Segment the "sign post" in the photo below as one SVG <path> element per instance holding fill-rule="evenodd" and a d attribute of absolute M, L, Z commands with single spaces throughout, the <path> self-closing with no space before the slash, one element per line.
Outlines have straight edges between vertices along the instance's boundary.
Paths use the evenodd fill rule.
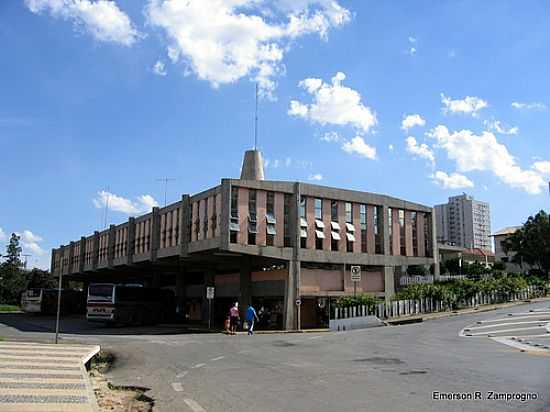
<path fill-rule="evenodd" d="M 354 288 L 354 298 L 356 295 L 356 287 L 357 283 L 361 281 L 361 267 L 359 266 L 351 266 L 350 270 L 351 274 L 351 281 L 353 282 Z"/>
<path fill-rule="evenodd" d="M 215 288 L 213 287 L 207 287 L 206 294 L 206 298 L 208 299 L 209 305 L 208 325 L 208 329 L 211 329 L 211 304 L 212 300 L 214 297 Z"/>

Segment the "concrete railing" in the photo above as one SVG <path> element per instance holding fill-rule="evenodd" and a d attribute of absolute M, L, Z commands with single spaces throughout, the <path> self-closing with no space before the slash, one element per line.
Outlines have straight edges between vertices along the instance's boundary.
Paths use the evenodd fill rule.
<path fill-rule="evenodd" d="M 536 296 L 540 296 L 539 289 L 530 286 L 516 293 L 504 294 L 500 294 L 495 291 L 490 293 L 478 293 L 470 298 L 465 300 L 461 300 L 452 304 L 443 301 L 427 298 L 416 300 L 400 300 L 377 304 L 373 306 L 364 306 L 366 305 L 342 308 L 335 308 L 334 315 L 334 320 L 370 316 L 375 316 L 381 319 L 386 319 L 404 316 L 411 316 L 424 313 L 431 313 L 440 312 L 462 308 L 476 307 L 481 305 L 485 305 L 529 299 Z"/>

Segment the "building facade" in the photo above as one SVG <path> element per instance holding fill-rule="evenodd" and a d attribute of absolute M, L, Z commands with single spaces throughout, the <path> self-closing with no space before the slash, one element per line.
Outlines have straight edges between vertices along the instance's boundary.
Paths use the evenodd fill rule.
<path fill-rule="evenodd" d="M 438 243 L 458 246 L 464 248 L 490 250 L 492 245 L 491 238 L 491 227 L 490 208 L 488 203 L 475 200 L 472 196 L 465 194 L 459 196 L 449 197 L 447 204 L 435 205 L 437 239 Z"/>
<path fill-rule="evenodd" d="M 504 263 L 506 271 L 518 273 L 528 272 L 532 267 L 526 263 L 520 262 L 519 263 L 512 261 L 514 260 L 515 252 L 511 251 L 506 252 L 503 247 L 503 243 L 512 235 L 522 227 L 520 226 L 510 226 L 502 229 L 493 234 L 495 255 L 496 261 Z"/>
<path fill-rule="evenodd" d="M 398 283 L 398 276 L 408 265 L 432 265 L 438 260 L 433 208 L 383 195 L 294 182 L 261 180 L 263 173 L 260 153 L 248 151 L 242 168 L 245 179 L 222 179 L 219 185 L 194 195 L 184 194 L 180 201 L 162 208 L 153 208 L 152 212 L 87 236 L 52 251 L 52 273 L 88 283 L 100 281 L 121 282 L 141 282 L 156 286 L 172 288 L 180 305 L 190 320 L 204 321 L 207 315 L 205 294 L 206 286 L 215 286 L 214 322 L 222 322 L 232 301 L 269 308 L 271 322 L 284 329 L 316 326 L 324 322 L 330 299 L 352 294 L 355 288 L 350 276 L 350 265 L 359 265 L 362 270 L 362 280 L 355 285 L 357 291 L 388 299 L 392 296 Z"/>

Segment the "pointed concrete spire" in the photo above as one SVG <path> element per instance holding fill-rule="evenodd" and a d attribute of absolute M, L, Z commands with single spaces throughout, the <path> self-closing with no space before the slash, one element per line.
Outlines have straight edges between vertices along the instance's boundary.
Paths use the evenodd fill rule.
<path fill-rule="evenodd" d="M 263 158 L 260 151 L 256 150 L 249 150 L 245 152 L 242 166 L 241 175 L 240 179 L 247 180 L 264 180 Z"/>

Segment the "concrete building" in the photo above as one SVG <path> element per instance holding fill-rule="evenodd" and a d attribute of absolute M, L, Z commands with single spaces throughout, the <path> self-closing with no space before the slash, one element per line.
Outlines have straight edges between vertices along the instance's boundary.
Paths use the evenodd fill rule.
<path fill-rule="evenodd" d="M 491 250 L 491 229 L 490 208 L 488 203 L 475 200 L 473 197 L 464 193 L 459 196 L 449 197 L 448 203 L 435 206 L 437 238 L 438 243 L 458 246 L 463 248 Z"/>
<path fill-rule="evenodd" d="M 318 326 L 326 323 L 331 299 L 352 294 L 354 289 L 350 274 L 350 265 L 361 265 L 363 279 L 356 285 L 358 291 L 389 299 L 394 293 L 398 278 L 408 265 L 429 265 L 437 263 L 434 212 L 430 207 L 383 195 L 295 182 L 264 180 L 261 153 L 249 150 L 245 155 L 241 179 L 223 178 L 219 185 L 194 195 L 184 194 L 180 201 L 162 208 L 154 208 L 151 212 L 76 240 L 52 251 L 52 272 L 68 279 L 90 282 L 136 282 L 173 289 L 179 305 L 190 320 L 205 321 L 207 315 L 206 286 L 215 286 L 214 323 L 222 323 L 232 302 L 238 300 L 243 308 L 251 301 L 257 308 L 263 306 L 269 310 L 272 326 L 287 329 Z"/>
<path fill-rule="evenodd" d="M 493 234 L 495 255 L 496 260 L 505 264 L 505 270 L 508 272 L 513 272 L 520 273 L 529 271 L 531 268 L 531 266 L 525 263 L 514 263 L 512 260 L 516 252 L 508 251 L 510 252 L 505 252 L 502 244 L 504 241 L 518 230 L 521 229 L 521 226 L 512 226 L 501 229 Z"/>
<path fill-rule="evenodd" d="M 495 254 L 491 251 L 478 248 L 465 248 L 444 244 L 439 244 L 438 247 L 439 257 L 439 261 L 443 263 L 449 260 L 456 259 L 462 259 L 462 265 L 478 263 L 488 268 L 494 264 L 495 260 Z"/>

